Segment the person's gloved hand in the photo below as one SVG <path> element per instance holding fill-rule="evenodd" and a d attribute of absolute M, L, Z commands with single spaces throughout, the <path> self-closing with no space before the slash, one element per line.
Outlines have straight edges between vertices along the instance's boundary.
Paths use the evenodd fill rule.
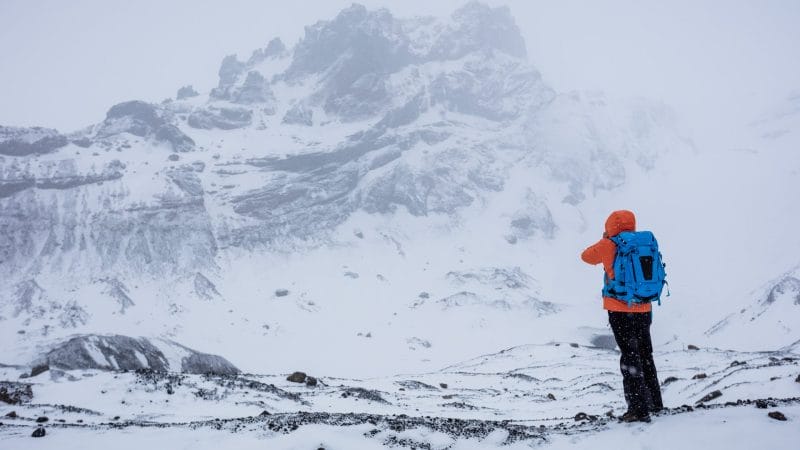
<path fill-rule="evenodd" d="M 608 238 L 608 234 L 607 232 L 603 232 L 603 238 Z"/>

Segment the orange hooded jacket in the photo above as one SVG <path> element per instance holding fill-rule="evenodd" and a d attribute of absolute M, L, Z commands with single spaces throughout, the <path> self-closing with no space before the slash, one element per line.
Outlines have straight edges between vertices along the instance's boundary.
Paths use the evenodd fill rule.
<path fill-rule="evenodd" d="M 613 237 L 624 231 L 636 231 L 636 226 L 635 217 L 633 212 L 626 210 L 619 210 L 611 213 L 605 224 L 605 231 L 603 239 L 584 250 L 581 257 L 584 262 L 594 265 L 602 263 L 605 271 L 609 278 L 614 279 L 613 265 L 616 252 L 616 244 L 608 238 Z M 630 312 L 639 313 L 650 312 L 652 308 L 651 303 L 635 304 L 628 306 L 627 302 L 609 297 L 604 297 L 602 302 L 605 310 L 617 312 Z"/>

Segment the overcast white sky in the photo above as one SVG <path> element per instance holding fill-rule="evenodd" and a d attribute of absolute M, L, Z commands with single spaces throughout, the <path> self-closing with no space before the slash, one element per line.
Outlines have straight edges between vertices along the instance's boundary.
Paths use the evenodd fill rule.
<path fill-rule="evenodd" d="M 70 131 L 101 120 L 110 105 L 129 99 L 157 101 L 173 95 L 182 84 L 193 84 L 199 90 L 207 90 L 216 84 L 218 67 L 222 57 L 233 52 L 245 57 L 277 35 L 290 46 L 302 36 L 304 26 L 333 16 L 352 1 L 325 0 L 303 1 L 226 0 L 217 2 L 190 0 L 72 0 L 0 0 L 0 125 L 42 125 Z M 792 92 L 800 91 L 800 0 L 745 1 L 669 0 L 560 1 L 484 0 L 491 5 L 508 5 L 525 36 L 531 61 L 556 90 L 587 89 L 604 90 L 616 95 L 646 96 L 669 103 L 697 127 L 719 127 L 721 123 L 755 116 Z M 462 0 L 361 0 L 368 8 L 386 7 L 399 16 L 424 15 L 447 15 L 466 1 Z"/>

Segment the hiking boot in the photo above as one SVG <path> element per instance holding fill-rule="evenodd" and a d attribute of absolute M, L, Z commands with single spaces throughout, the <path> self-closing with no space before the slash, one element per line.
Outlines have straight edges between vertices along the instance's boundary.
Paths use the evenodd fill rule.
<path fill-rule="evenodd" d="M 645 422 L 647 423 L 651 422 L 650 414 L 646 413 L 643 414 L 634 412 L 629 410 L 620 417 L 619 421 L 627 423 L 638 422 Z"/>

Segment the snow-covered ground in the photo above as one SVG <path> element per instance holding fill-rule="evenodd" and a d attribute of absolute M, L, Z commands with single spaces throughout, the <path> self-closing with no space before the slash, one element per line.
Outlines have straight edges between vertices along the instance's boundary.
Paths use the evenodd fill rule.
<path fill-rule="evenodd" d="M 596 434 L 609 445 L 624 436 L 646 449 L 668 444 L 655 437 L 682 429 L 686 436 L 676 442 L 688 444 L 706 442 L 743 448 L 761 438 L 740 441 L 737 434 L 769 429 L 769 439 L 786 445 L 799 435 L 795 421 L 800 419 L 800 354 L 791 351 L 748 353 L 707 349 L 666 351 L 656 353 L 667 411 L 655 416 L 653 425 L 622 425 L 614 419 L 624 411 L 616 351 L 563 342 L 545 345 L 525 345 L 482 356 L 433 372 L 361 379 L 316 377 L 316 386 L 289 381 L 286 375 L 193 375 L 148 372 L 49 371 L 23 381 L 32 385 L 35 403 L 0 407 L 4 425 L 0 429 L 4 442 L 25 441 L 36 426 L 35 418 L 47 416 L 48 441 L 66 442 L 79 439 L 91 448 L 101 448 L 106 439 L 122 439 L 131 448 L 153 441 L 182 447 L 201 441 L 203 446 L 228 438 L 227 445 L 252 445 L 251 440 L 287 449 L 310 444 L 332 449 L 397 444 L 415 448 L 456 448 L 505 444 L 524 445 L 588 445 Z M 779 410 L 788 420 L 782 423 L 766 415 Z M 20 369 L 5 368 L 3 378 L 14 379 Z M 14 411 L 16 418 L 5 416 Z"/>

